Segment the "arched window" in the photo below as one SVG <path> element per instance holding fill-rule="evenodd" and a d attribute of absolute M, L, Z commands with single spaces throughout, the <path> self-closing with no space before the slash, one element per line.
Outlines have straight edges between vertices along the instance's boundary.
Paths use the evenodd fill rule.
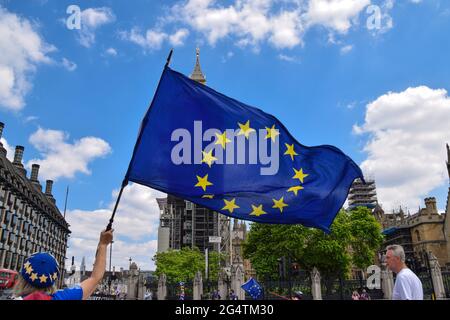
<path fill-rule="evenodd" d="M 419 230 L 416 230 L 415 232 L 418 243 L 419 242 L 421 241 L 421 238 Z"/>

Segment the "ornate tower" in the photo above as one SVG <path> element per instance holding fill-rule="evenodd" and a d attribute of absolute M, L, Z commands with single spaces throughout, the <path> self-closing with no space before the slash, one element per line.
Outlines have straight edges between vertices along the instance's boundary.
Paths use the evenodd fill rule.
<path fill-rule="evenodd" d="M 190 77 L 191 79 L 203 84 L 206 84 L 206 78 L 202 72 L 201 69 L 200 64 L 200 60 L 199 58 L 200 54 L 200 50 L 198 47 L 196 50 L 196 62 L 194 70 Z"/>

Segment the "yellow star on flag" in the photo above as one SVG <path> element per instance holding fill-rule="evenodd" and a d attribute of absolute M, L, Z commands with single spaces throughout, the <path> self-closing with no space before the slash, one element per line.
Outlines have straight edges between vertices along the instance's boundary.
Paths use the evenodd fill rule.
<path fill-rule="evenodd" d="M 209 186 L 213 185 L 212 183 L 208 181 L 208 174 L 207 174 L 203 177 L 197 176 L 198 182 L 195 186 L 196 187 L 200 187 L 204 190 L 202 191 L 206 191 L 206 187 Z"/>
<path fill-rule="evenodd" d="M 214 133 L 216 134 L 217 139 L 215 143 L 215 145 L 221 145 L 224 150 L 226 148 L 226 144 L 232 142 L 226 137 L 226 133 L 224 130 L 223 134 Z"/>
<path fill-rule="evenodd" d="M 256 216 L 258 217 L 262 215 L 266 214 L 268 213 L 263 210 L 263 205 L 259 205 L 259 206 L 252 205 L 252 207 L 253 211 L 249 214 L 252 215 Z"/>
<path fill-rule="evenodd" d="M 256 131 L 254 130 L 256 129 L 250 128 L 250 120 L 249 120 L 244 124 L 238 123 L 239 127 L 240 127 L 240 131 L 238 132 L 238 136 L 241 135 L 245 135 L 246 138 L 249 139 L 249 134 Z"/>
<path fill-rule="evenodd" d="M 52 276 L 53 280 L 56 280 L 57 278 L 57 273 L 55 272 Z"/>
<path fill-rule="evenodd" d="M 267 133 L 265 139 L 267 139 L 271 138 L 274 143 L 276 141 L 276 137 L 280 134 L 278 130 L 279 129 L 275 129 L 275 125 L 273 125 L 272 128 L 270 128 L 266 127 Z"/>
<path fill-rule="evenodd" d="M 223 210 L 227 210 L 231 213 L 233 213 L 234 209 L 241 208 L 235 204 L 235 200 L 237 199 L 233 199 L 230 201 L 228 201 L 224 199 L 225 205 L 222 209 Z"/>
<path fill-rule="evenodd" d="M 27 261 L 24 265 L 23 267 L 26 269 L 31 265 L 29 261 Z"/>
<path fill-rule="evenodd" d="M 31 271 L 34 271 L 31 265 L 30 265 L 24 269 L 26 269 L 26 274 L 30 274 L 29 275 L 33 272 Z"/>
<path fill-rule="evenodd" d="M 295 175 L 294 175 L 293 179 L 299 179 L 302 184 L 304 182 L 304 178 L 310 175 L 308 174 L 303 173 L 303 169 L 297 170 L 294 168 L 293 170 L 295 171 Z"/>
<path fill-rule="evenodd" d="M 37 273 L 32 273 L 30 277 L 30 278 L 33 282 L 38 278 Z"/>
<path fill-rule="evenodd" d="M 272 208 L 278 208 L 282 214 L 283 211 L 283 208 L 289 206 L 285 203 L 284 202 L 284 197 L 280 197 L 282 198 L 278 200 L 273 199 L 274 205 Z"/>
<path fill-rule="evenodd" d="M 40 283 L 45 283 L 47 281 L 48 277 L 43 274 L 40 278 L 39 276 Z"/>
<path fill-rule="evenodd" d="M 202 163 L 207 163 L 210 168 L 213 162 L 218 160 L 217 158 L 212 155 L 213 150 L 208 151 L 210 152 L 206 152 L 202 151 L 203 155 L 203 158 Z"/>
<path fill-rule="evenodd" d="M 286 191 L 290 192 L 294 192 L 295 196 L 297 196 L 299 190 L 303 190 L 305 188 L 301 186 L 295 186 L 290 188 Z"/>
<path fill-rule="evenodd" d="M 295 156 L 299 155 L 295 152 L 294 148 L 294 144 L 290 145 L 286 143 L 285 144 L 287 148 L 286 153 L 285 151 L 284 155 L 290 155 L 293 162 L 294 159 L 294 155 Z"/>
<path fill-rule="evenodd" d="M 203 195 L 202 198 L 211 199 L 215 198 L 214 197 L 214 195 Z"/>

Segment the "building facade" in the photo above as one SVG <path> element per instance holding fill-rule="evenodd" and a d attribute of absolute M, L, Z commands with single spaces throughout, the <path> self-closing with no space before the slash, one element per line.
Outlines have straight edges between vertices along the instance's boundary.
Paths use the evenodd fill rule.
<path fill-rule="evenodd" d="M 19 271 L 22 267 L 24 259 L 36 252 L 49 252 L 55 257 L 59 264 L 61 272 L 65 269 L 65 256 L 67 248 L 67 242 L 70 232 L 68 224 L 59 210 L 56 206 L 56 202 L 52 194 L 53 180 L 46 181 L 46 187 L 44 192 L 38 180 L 39 165 L 33 165 L 31 175 L 29 179 L 22 163 L 24 148 L 20 146 L 16 147 L 14 161 L 10 162 L 6 157 L 7 152 L 0 142 L 0 268 L 4 268 Z M 0 122 L 0 138 L 3 132 L 4 124 Z M 63 284 L 60 276 L 59 287 Z"/>
<path fill-rule="evenodd" d="M 157 199 L 160 211 L 160 224 L 158 230 L 158 252 L 163 252 L 172 249 L 180 249 L 184 247 L 199 248 L 201 252 L 205 252 L 206 247 L 210 251 L 219 251 L 225 254 L 230 252 L 230 218 L 211 210 L 168 194 L 167 198 Z M 199 52 L 197 48 L 195 68 L 190 78 L 202 84 L 206 84 L 206 79 L 200 67 Z M 209 243 L 209 236 L 221 236 L 221 243 Z"/>

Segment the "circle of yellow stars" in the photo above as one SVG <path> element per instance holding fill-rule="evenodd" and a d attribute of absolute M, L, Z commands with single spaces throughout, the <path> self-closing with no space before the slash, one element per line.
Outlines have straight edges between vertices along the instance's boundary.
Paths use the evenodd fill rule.
<path fill-rule="evenodd" d="M 304 179 L 310 175 L 305 173 L 302 168 L 293 168 L 294 175 L 291 179 L 298 180 L 298 184 L 287 189 L 287 192 L 291 192 L 297 197 L 299 192 L 305 188 L 299 184 L 304 184 Z M 243 124 L 243 123 L 238 122 L 239 130 L 237 136 L 244 135 L 246 139 L 249 139 L 251 133 L 256 133 L 256 130 L 250 126 L 250 120 L 249 120 Z M 194 187 L 200 187 L 205 193 L 207 190 L 207 188 L 214 185 L 211 181 L 208 180 L 208 173 L 204 177 L 196 175 L 197 181 Z M 240 207 L 236 202 L 236 198 L 228 200 L 223 198 L 224 206 L 221 211 L 228 211 L 231 215 L 235 209 L 239 209 Z M 265 126 L 266 132 L 265 140 L 271 139 L 275 143 L 277 137 L 281 134 L 274 124 L 271 128 Z M 206 163 L 211 168 L 214 162 L 218 160 L 213 154 L 213 150 L 208 151 L 202 151 L 203 157 L 201 163 Z M 222 133 L 215 133 L 216 137 L 215 145 L 220 145 L 225 150 L 227 144 L 232 142 L 226 137 L 226 130 Z M 269 213 L 263 210 L 264 209 L 262 204 L 251 204 L 252 210 L 248 215 L 258 217 Z M 290 206 L 285 202 L 284 196 L 279 199 L 272 199 L 273 203 L 272 209 L 278 209 L 281 215 L 283 212 L 284 208 Z M 286 143 L 285 144 L 286 149 L 283 155 L 288 156 L 294 161 L 295 157 L 299 155 L 295 149 L 295 145 Z M 202 197 L 204 199 L 214 199 L 215 195 L 206 193 Z"/>
<path fill-rule="evenodd" d="M 40 283 L 46 283 L 48 279 L 53 279 L 51 280 L 56 281 L 58 277 L 57 272 L 55 272 L 52 274 L 46 274 L 48 275 L 42 274 L 40 277 L 38 273 L 32 271 L 35 271 L 29 261 L 27 261 L 23 266 L 24 270 L 25 268 L 25 273 L 28 275 L 32 282 L 35 282 L 38 278 Z"/>

